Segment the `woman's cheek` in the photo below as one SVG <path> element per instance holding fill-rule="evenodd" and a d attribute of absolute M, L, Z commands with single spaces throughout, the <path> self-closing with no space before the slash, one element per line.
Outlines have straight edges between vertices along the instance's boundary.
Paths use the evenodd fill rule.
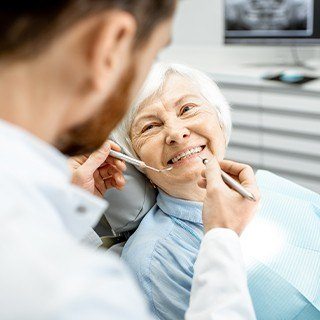
<path fill-rule="evenodd" d="M 134 149 L 138 156 L 141 157 L 142 148 L 146 145 L 148 140 L 146 136 L 142 135 L 135 137 L 132 141 Z"/>
<path fill-rule="evenodd" d="M 135 140 L 137 141 L 133 141 L 132 144 L 134 150 L 138 156 L 140 158 L 141 158 L 140 151 L 141 153 L 142 142 L 141 144 L 140 140 Z"/>
<path fill-rule="evenodd" d="M 204 125 L 200 128 L 199 134 L 207 139 L 208 141 L 210 151 L 215 154 L 219 161 L 223 160 L 226 151 L 225 140 L 222 130 L 220 127 L 220 125 L 216 123 L 216 121 L 206 121 Z M 214 124 L 215 123 L 215 125 L 211 125 Z"/>
<path fill-rule="evenodd" d="M 153 166 L 158 167 L 157 160 L 160 159 L 160 155 L 157 154 L 157 152 L 160 152 L 161 148 L 155 146 L 155 144 L 150 141 L 145 141 L 140 149 L 140 153 L 139 154 L 140 159 L 150 165 Z"/>
<path fill-rule="evenodd" d="M 212 128 L 212 124 L 214 124 L 218 123 L 218 120 L 216 116 L 213 112 L 206 111 L 202 111 L 195 115 L 192 119 L 193 124 L 197 126 L 199 130 L 200 129 L 203 128 L 204 130 L 205 128 L 207 132 L 210 129 L 208 128 Z M 216 127 L 215 124 L 214 127 Z"/>

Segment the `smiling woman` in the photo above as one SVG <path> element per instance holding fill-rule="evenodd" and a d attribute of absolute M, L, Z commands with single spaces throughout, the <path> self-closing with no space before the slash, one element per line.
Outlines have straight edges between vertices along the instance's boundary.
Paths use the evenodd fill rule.
<path fill-rule="evenodd" d="M 160 174 L 155 172 L 147 171 L 147 176 L 153 183 L 170 195 L 188 200 L 202 201 L 206 192 L 197 185 L 203 165 L 198 156 L 210 159 L 214 155 L 221 161 L 224 157 L 226 148 L 231 132 L 231 124 L 230 107 L 217 86 L 212 80 L 202 73 L 192 68 L 176 64 L 164 64 L 160 63 L 155 65 L 146 82 L 137 100 L 126 118 L 113 134 L 112 138 L 120 144 L 128 155 L 135 156 L 149 165 L 158 168 L 172 166 L 174 170 Z"/>
<path fill-rule="evenodd" d="M 159 192 L 155 205 L 146 215 L 135 232 L 126 243 L 122 253 L 122 259 L 126 261 L 137 277 L 147 297 L 152 311 L 156 319 L 175 320 L 184 319 L 189 303 L 195 264 L 204 235 L 206 194 L 206 190 L 200 187 L 202 182 L 201 171 L 205 168 L 200 158 L 216 158 L 222 161 L 230 137 L 231 127 L 230 108 L 216 84 L 201 72 L 179 65 L 156 64 L 137 100 L 134 104 L 129 115 L 113 134 L 113 139 L 120 144 L 124 152 L 139 159 L 156 168 L 172 166 L 172 171 L 158 173 L 148 170 L 144 172 L 157 188 Z M 242 237 L 243 243 L 243 250 L 247 259 L 246 269 L 249 289 L 258 320 L 276 319 L 297 320 L 311 320 L 320 319 L 319 284 L 319 215 L 320 201 L 319 197 L 272 174 L 261 172 L 257 174 L 262 197 L 259 213 Z M 224 286 L 228 279 L 221 278 L 221 291 L 213 297 L 208 298 L 211 304 L 223 306 Z M 300 197 L 304 194 L 308 195 L 308 202 L 290 198 L 287 193 L 292 189 Z M 222 169 L 232 166 L 233 170 L 242 165 L 224 160 L 219 163 Z M 222 208 L 216 209 L 214 201 L 210 207 L 214 213 Z M 218 269 L 221 263 L 211 266 Z M 222 207 L 228 207 L 228 203 L 224 202 Z M 251 170 L 247 165 L 245 170 Z"/>

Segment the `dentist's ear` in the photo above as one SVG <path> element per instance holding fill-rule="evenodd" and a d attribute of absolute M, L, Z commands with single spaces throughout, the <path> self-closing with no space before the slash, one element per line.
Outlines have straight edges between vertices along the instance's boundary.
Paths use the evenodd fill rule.
<path fill-rule="evenodd" d="M 94 90 L 103 91 L 106 95 L 114 88 L 116 83 L 121 77 L 129 64 L 132 53 L 136 33 L 137 25 L 135 18 L 131 15 L 123 11 L 115 11 L 109 12 L 102 16 L 100 22 L 97 26 L 96 31 L 92 36 L 91 44 L 90 45 L 88 59 L 91 77 L 91 80 Z"/>

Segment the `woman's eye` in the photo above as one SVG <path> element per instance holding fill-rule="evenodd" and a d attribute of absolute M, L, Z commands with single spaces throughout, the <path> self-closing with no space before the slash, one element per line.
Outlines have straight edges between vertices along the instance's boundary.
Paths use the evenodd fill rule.
<path fill-rule="evenodd" d="M 192 110 L 194 106 L 192 105 L 185 105 L 181 110 L 181 115 L 191 110 L 191 108 Z"/>
<path fill-rule="evenodd" d="M 151 125 L 147 125 L 147 126 L 143 128 L 142 133 L 143 133 L 154 128 L 156 126 L 153 124 L 149 124 Z"/>

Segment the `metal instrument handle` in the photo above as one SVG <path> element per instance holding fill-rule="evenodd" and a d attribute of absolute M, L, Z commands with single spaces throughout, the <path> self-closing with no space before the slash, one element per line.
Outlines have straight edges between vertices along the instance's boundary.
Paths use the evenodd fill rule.
<path fill-rule="evenodd" d="M 144 167 L 145 165 L 143 161 L 135 159 L 131 157 L 116 151 L 112 150 L 111 150 L 109 154 L 109 155 L 113 157 L 124 161 L 129 163 L 140 167 Z"/>

